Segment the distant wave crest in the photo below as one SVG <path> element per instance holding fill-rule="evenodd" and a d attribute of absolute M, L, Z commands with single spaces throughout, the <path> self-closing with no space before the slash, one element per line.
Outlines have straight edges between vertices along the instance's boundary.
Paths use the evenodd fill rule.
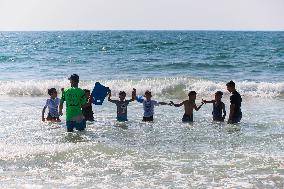
<path fill-rule="evenodd" d="M 151 90 L 154 96 L 165 98 L 185 98 L 188 91 L 195 90 L 199 95 L 206 96 L 211 96 L 218 90 L 224 91 L 225 95 L 229 95 L 226 89 L 225 82 L 220 82 L 205 80 L 183 77 L 176 78 L 158 78 L 135 80 L 104 80 L 98 81 L 106 86 L 110 87 L 114 96 L 115 96 L 122 90 L 126 91 L 129 96 L 133 88 L 137 88 L 137 93 L 142 95 L 145 90 Z M 0 81 L 0 86 L 1 88 L 0 95 L 19 96 L 47 96 L 47 88 L 55 87 L 60 92 L 61 88 L 69 87 L 69 80 L 31 80 L 29 81 Z M 284 82 L 279 82 L 275 83 L 269 82 L 242 81 L 237 83 L 236 81 L 237 89 L 244 97 L 262 97 L 269 98 L 284 96 Z M 87 80 L 89 81 L 80 81 L 80 88 L 92 89 L 96 81 Z"/>

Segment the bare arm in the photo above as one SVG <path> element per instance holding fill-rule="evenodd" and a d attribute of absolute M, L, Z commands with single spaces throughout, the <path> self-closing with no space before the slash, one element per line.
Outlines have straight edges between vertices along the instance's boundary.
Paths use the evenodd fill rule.
<path fill-rule="evenodd" d="M 197 111 L 201 108 L 204 103 L 202 101 L 201 105 L 198 106 L 198 108 L 195 104 L 194 109 Z"/>
<path fill-rule="evenodd" d="M 63 108 L 63 104 L 65 103 L 61 102 L 60 101 L 59 110 L 59 115 L 62 116 L 63 114 L 62 112 Z"/>
<path fill-rule="evenodd" d="M 44 115 L 45 113 L 46 107 L 45 105 L 42 111 L 42 121 L 45 121 Z"/>
<path fill-rule="evenodd" d="M 211 101 L 203 100 L 202 98 L 202 102 L 206 104 L 207 103 L 215 103 L 217 101 L 213 100 L 209 100 Z"/>
<path fill-rule="evenodd" d="M 228 123 L 231 123 L 233 119 L 234 112 L 235 106 L 235 104 L 231 104 L 230 107 L 230 112 L 229 116 Z"/>
<path fill-rule="evenodd" d="M 223 103 L 223 119 L 225 119 L 226 115 L 225 103 L 224 105 Z"/>
<path fill-rule="evenodd" d="M 133 88 L 132 95 L 132 97 L 129 101 L 131 102 L 136 100 L 136 90 L 137 89 Z"/>
<path fill-rule="evenodd" d="M 164 102 L 160 102 L 157 104 L 162 105 L 169 105 L 169 103 Z"/>
<path fill-rule="evenodd" d="M 89 98 L 87 103 L 81 106 L 83 108 L 84 108 L 88 107 L 92 105 L 92 97 Z"/>
<path fill-rule="evenodd" d="M 114 103 L 114 100 L 111 99 L 111 90 L 108 94 L 108 101 Z"/>
<path fill-rule="evenodd" d="M 184 100 L 182 103 L 176 104 L 172 102 L 174 101 L 170 101 L 170 104 L 169 105 L 177 107 L 179 107 L 183 105 L 184 105 Z"/>

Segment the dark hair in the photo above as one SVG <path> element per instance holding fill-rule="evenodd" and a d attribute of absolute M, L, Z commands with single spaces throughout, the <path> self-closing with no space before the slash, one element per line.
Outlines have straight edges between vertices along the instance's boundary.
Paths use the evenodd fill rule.
<path fill-rule="evenodd" d="M 145 91 L 145 95 L 149 94 L 150 95 L 151 95 L 151 91 L 147 90 Z"/>
<path fill-rule="evenodd" d="M 125 91 L 121 91 L 120 90 L 119 95 L 126 95 L 126 92 Z"/>
<path fill-rule="evenodd" d="M 214 94 L 221 95 L 222 97 L 223 93 L 222 91 L 218 91 Z"/>
<path fill-rule="evenodd" d="M 188 94 L 188 96 L 196 95 L 197 93 L 194 91 L 190 91 Z"/>
<path fill-rule="evenodd" d="M 86 93 L 90 93 L 90 90 L 86 89 L 84 89 L 85 94 Z"/>
<path fill-rule="evenodd" d="M 51 88 L 49 89 L 48 90 L 48 94 L 51 95 L 55 92 L 57 92 L 55 88 Z"/>
<path fill-rule="evenodd" d="M 228 86 L 233 87 L 235 87 L 235 84 L 232 80 L 230 81 L 226 84 L 227 88 Z"/>

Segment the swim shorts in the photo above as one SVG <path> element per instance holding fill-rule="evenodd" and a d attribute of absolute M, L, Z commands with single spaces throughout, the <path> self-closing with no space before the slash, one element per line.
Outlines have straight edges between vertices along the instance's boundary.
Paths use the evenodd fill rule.
<path fill-rule="evenodd" d="M 182 122 L 193 122 L 193 114 L 190 115 L 184 114 L 182 120 Z"/>

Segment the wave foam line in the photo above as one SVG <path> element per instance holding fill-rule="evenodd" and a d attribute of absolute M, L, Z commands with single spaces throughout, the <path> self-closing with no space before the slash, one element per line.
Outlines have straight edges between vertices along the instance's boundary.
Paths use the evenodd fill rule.
<path fill-rule="evenodd" d="M 206 96 L 213 96 L 215 92 L 219 90 L 223 91 L 225 95 L 229 95 L 226 89 L 226 82 L 218 82 L 206 80 L 187 78 L 157 78 L 155 79 L 129 80 L 104 80 L 98 81 L 106 86 L 110 87 L 114 96 L 118 96 L 119 91 L 125 90 L 130 97 L 131 92 L 133 88 L 137 88 L 137 93 L 142 95 L 147 90 L 151 90 L 154 96 L 182 98 L 186 97 L 186 94 L 191 90 L 195 90 L 198 94 Z M 68 80 L 31 80 L 29 81 L 0 81 L 0 89 L 1 87 L 0 95 L 19 96 L 48 96 L 47 89 L 53 87 L 57 89 L 60 94 L 60 88 L 66 88 L 70 85 Z M 266 82 L 243 81 L 239 82 L 236 82 L 237 89 L 244 97 L 276 97 L 284 95 L 284 82 L 276 82 L 278 83 Z M 89 81 L 80 81 L 80 87 L 84 89 L 92 89 L 96 81 Z"/>

